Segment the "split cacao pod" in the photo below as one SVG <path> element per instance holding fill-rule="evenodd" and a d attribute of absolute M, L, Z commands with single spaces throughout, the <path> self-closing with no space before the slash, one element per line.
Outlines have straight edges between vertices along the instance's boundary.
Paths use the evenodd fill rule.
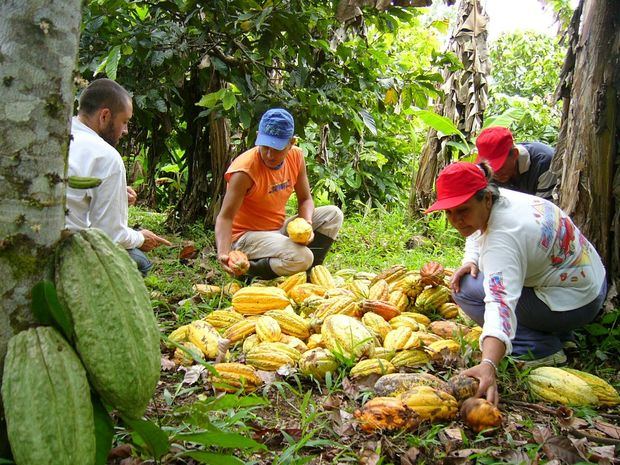
<path fill-rule="evenodd" d="M 418 414 L 421 420 L 429 420 L 430 422 L 441 421 L 449 421 L 454 419 L 458 412 L 458 405 L 456 399 L 450 394 L 438 389 L 426 385 L 422 385 L 413 388 L 403 393 L 399 396 L 402 402 Z"/>
<path fill-rule="evenodd" d="M 485 399 L 472 397 L 464 401 L 460 409 L 460 415 L 464 423 L 477 433 L 488 429 L 501 426 L 502 421 L 502 417 L 501 413 L 497 407 Z"/>

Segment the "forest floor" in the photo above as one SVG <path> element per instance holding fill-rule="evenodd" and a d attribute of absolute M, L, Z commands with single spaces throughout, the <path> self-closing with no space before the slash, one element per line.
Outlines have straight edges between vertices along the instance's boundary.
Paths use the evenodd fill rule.
<path fill-rule="evenodd" d="M 366 433 L 361 430 L 353 413 L 372 397 L 377 375 L 351 381 L 344 368 L 322 383 L 303 377 L 294 368 L 260 373 L 265 384 L 253 394 L 217 394 L 209 383 L 209 371 L 203 366 L 179 367 L 172 362 L 173 352 L 162 344 L 162 378 L 147 416 L 163 428 L 171 438 L 172 450 L 158 461 L 149 459 L 142 443 L 120 427 L 115 442 L 116 450 L 109 463 L 126 465 L 144 463 L 179 464 L 209 463 L 216 464 L 364 464 L 533 464 L 620 463 L 620 408 L 567 407 L 542 402 L 532 397 L 527 386 L 527 372 L 510 359 L 503 360 L 499 370 L 500 404 L 503 420 L 500 427 L 484 434 L 476 434 L 459 419 L 441 423 L 423 423 L 413 431 Z M 176 237 L 164 234 L 163 216 L 132 209 L 132 220 L 173 240 L 175 247 L 158 249 L 152 256 L 155 267 L 146 281 L 163 335 L 230 303 L 224 295 L 199 298 L 191 287 L 195 284 L 222 285 L 231 280 L 216 266 L 213 234 L 205 234 L 199 227 L 191 228 L 186 237 Z M 461 241 L 444 223 L 438 222 L 423 230 L 399 213 L 373 212 L 348 220 L 325 266 L 333 272 L 345 268 L 376 273 L 391 265 L 402 264 L 413 270 L 432 259 L 452 268 L 459 263 Z M 608 335 L 595 338 L 586 331 L 577 333 L 577 347 L 568 352 L 568 366 L 598 375 L 616 387 L 620 386 L 619 344 L 610 335 L 615 330 L 619 309 L 608 309 L 604 326 L 609 328 Z M 467 348 L 456 357 L 415 369 L 432 373 L 444 380 L 474 363 L 480 352 Z M 211 432 L 191 442 L 181 440 L 182 434 Z M 194 249 L 195 258 L 179 258 Z"/>

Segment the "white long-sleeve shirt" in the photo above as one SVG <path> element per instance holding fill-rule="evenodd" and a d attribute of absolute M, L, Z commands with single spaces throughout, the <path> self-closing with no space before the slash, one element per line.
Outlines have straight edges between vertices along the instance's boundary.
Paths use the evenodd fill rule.
<path fill-rule="evenodd" d="M 523 287 L 531 287 L 539 298 L 553 311 L 559 312 L 573 310 L 588 304 L 598 296 L 605 277 L 605 270 L 597 252 L 565 213 L 555 205 L 541 198 L 506 189 L 500 188 L 500 197 L 493 205 L 485 233 L 477 232 L 467 238 L 463 263 L 475 263 L 484 274 L 485 305 L 484 324 L 480 344 L 486 336 L 493 336 L 506 344 L 506 354 L 510 354 L 517 324 L 515 310 Z"/>
<path fill-rule="evenodd" d="M 94 189 L 79 189 L 67 188 L 67 206 L 66 227 L 71 230 L 80 230 L 88 228 L 98 228 L 104 231 L 113 241 L 126 249 L 137 248 L 144 243 L 144 235 L 128 227 L 128 200 L 125 168 L 121 157 L 117 150 L 103 139 L 94 131 L 74 117 L 71 130 L 72 140 L 69 147 L 68 176 L 98 177 L 102 179 L 102 183 Z"/>

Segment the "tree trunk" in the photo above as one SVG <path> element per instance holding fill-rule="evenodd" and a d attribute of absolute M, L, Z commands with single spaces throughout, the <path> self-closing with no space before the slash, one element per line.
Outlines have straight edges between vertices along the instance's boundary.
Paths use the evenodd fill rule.
<path fill-rule="evenodd" d="M 563 99 L 564 108 L 558 144 L 552 169 L 560 174 L 559 205 L 576 223 L 598 250 L 617 289 L 620 284 L 620 118 L 620 11 L 617 0 L 582 0 L 575 13 L 571 27 L 571 44 L 563 70 L 559 92 Z"/>
<path fill-rule="evenodd" d="M 461 132 L 468 138 L 482 127 L 483 114 L 487 104 L 487 86 L 486 77 L 489 71 L 486 26 L 489 18 L 478 0 L 460 0 L 456 24 L 447 49 L 457 55 L 463 64 L 464 68 L 453 73 L 447 70 L 443 72 L 444 82 L 442 89 L 445 95 L 435 107 L 435 112 L 453 121 Z M 452 160 L 452 147 L 446 144 L 454 137 L 440 135 L 434 129 L 430 129 L 421 155 L 417 172 L 413 177 L 409 200 L 409 213 L 417 217 L 432 203 L 435 178 L 443 167 Z"/>
<path fill-rule="evenodd" d="M 1 0 L 0 5 L 0 74 L 2 81 L 0 88 L 0 192 L 0 264 L 2 308 L 0 312 L 0 382 L 8 340 L 13 335 L 33 323 L 30 305 L 32 287 L 43 278 L 49 277 L 49 264 L 53 249 L 64 227 L 66 159 L 68 150 L 70 121 L 74 97 L 72 75 L 76 62 L 81 17 L 79 0 Z M 4 426 L 0 426 L 0 455 L 6 455 L 7 444 Z"/>
<path fill-rule="evenodd" d="M 172 214 L 168 219 L 168 225 L 174 230 L 178 230 L 201 219 L 208 228 L 212 226 L 221 204 L 221 195 L 223 191 L 222 177 L 229 161 L 229 149 L 230 139 L 227 121 L 217 114 L 211 113 L 209 117 L 209 125 L 205 126 L 198 117 L 199 108 L 195 104 L 204 92 L 197 75 L 192 80 L 192 92 L 185 99 L 190 108 L 186 111 L 189 133 L 192 137 L 192 144 L 186 152 L 188 159 L 188 181 L 185 193 Z M 227 84 L 213 70 L 208 88 L 207 93 L 216 92 Z"/>

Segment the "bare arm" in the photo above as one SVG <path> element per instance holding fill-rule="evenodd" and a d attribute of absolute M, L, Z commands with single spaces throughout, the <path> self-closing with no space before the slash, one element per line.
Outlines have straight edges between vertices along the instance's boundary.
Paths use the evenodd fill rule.
<path fill-rule="evenodd" d="M 232 226 L 234 217 L 241 206 L 246 193 L 252 187 L 253 183 L 250 177 L 246 174 L 242 172 L 232 174 L 223 200 L 221 209 L 217 217 L 215 227 L 215 235 L 217 251 L 217 258 L 223 269 L 228 273 L 234 275 L 231 269 L 227 266 L 228 256 L 232 243 Z"/>

